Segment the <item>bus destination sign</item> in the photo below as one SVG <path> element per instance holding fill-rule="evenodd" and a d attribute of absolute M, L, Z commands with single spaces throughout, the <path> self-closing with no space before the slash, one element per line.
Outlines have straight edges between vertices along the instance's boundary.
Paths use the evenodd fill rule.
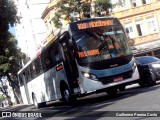
<path fill-rule="evenodd" d="M 97 27 L 106 26 L 113 25 L 113 21 L 111 20 L 100 20 L 96 21 L 91 21 L 83 23 L 77 23 L 77 26 L 79 30 L 84 29 Z"/>
<path fill-rule="evenodd" d="M 79 52 L 78 53 L 79 58 L 87 57 L 88 56 L 99 55 L 100 53 L 98 49 L 94 49 L 94 50 L 83 51 Z"/>

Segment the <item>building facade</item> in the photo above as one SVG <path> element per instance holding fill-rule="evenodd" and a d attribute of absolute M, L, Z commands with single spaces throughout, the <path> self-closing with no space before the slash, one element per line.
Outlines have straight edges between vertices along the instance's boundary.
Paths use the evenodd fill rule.
<path fill-rule="evenodd" d="M 159 57 L 160 37 L 160 0 L 111 0 L 111 1 L 114 6 L 111 15 L 120 19 L 121 22 L 124 26 L 130 38 L 134 43 L 135 48 L 137 53 L 142 53 L 140 52 L 148 51 L 147 55 L 154 55 Z M 54 0 L 38 0 L 40 1 L 32 0 L 15 0 L 18 7 L 19 15 L 20 17 L 21 15 L 21 24 L 17 24 L 16 27 L 16 36 L 19 42 L 19 46 L 21 47 L 23 52 L 24 52 L 31 58 L 35 55 L 40 48 L 40 47 L 45 45 L 48 41 L 52 40 L 54 36 L 57 32 L 57 30 L 54 26 L 52 19 L 57 8 L 57 3 L 60 1 Z M 94 1 L 96 0 L 90 0 L 88 1 L 92 3 L 91 6 L 92 11 L 95 11 L 94 6 Z M 69 21 L 62 20 L 61 21 L 65 26 L 68 22 Z"/>
<path fill-rule="evenodd" d="M 17 6 L 18 10 L 18 16 L 20 16 L 21 17 L 20 22 L 20 24 L 17 24 L 15 25 L 16 37 L 17 38 L 19 47 L 23 50 L 21 51 L 27 54 L 26 55 L 30 58 L 34 57 L 36 55 L 37 51 L 39 48 L 42 42 L 46 37 L 46 26 L 42 18 L 41 17 L 44 10 L 50 1 L 50 0 L 14 0 Z"/>
<path fill-rule="evenodd" d="M 160 4 L 159 0 L 112 0 L 112 2 L 115 6 L 113 10 L 113 11 L 112 15 L 120 19 L 121 22 L 124 26 L 131 40 L 132 39 L 134 41 L 134 45 L 136 49 L 136 54 L 144 53 L 147 55 L 154 55 L 158 57 L 160 57 L 160 14 Z"/>
<path fill-rule="evenodd" d="M 134 44 L 136 50 L 136 54 L 146 52 L 145 54 L 148 55 L 154 55 L 158 57 L 160 57 L 160 49 L 159 51 L 160 45 L 160 1 L 158 0 L 111 0 L 111 1 L 114 6 L 111 15 L 112 16 L 119 18 L 121 22 L 124 26 L 128 34 L 128 35 Z M 48 6 L 43 13 L 42 16 L 45 22 L 48 27 L 47 29 L 47 33 L 48 37 L 46 38 L 44 42 L 49 41 L 53 38 L 56 33 L 56 28 L 55 28 L 52 20 L 51 20 L 54 15 L 55 7 L 58 1 L 55 0 L 51 0 L 50 4 Z M 94 1 L 96 0 L 92 0 L 91 8 L 93 12 L 94 9 Z M 64 21 L 65 25 L 68 21 Z"/>

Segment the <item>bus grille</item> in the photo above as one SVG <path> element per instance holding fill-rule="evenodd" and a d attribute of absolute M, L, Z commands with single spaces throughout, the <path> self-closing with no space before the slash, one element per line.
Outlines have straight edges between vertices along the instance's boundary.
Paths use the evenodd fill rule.
<path fill-rule="evenodd" d="M 106 77 L 102 77 L 98 79 L 101 83 L 102 81 L 102 84 L 108 84 L 114 82 L 114 78 L 119 77 L 123 77 L 123 80 L 127 79 L 132 77 L 133 71 L 132 70 L 121 74 L 119 74 L 112 76 Z"/>

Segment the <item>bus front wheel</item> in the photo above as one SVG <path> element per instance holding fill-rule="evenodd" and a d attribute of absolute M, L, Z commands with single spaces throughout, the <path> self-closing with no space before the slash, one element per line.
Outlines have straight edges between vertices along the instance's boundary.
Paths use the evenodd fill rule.
<path fill-rule="evenodd" d="M 69 88 L 68 89 L 67 85 L 66 85 L 62 87 L 61 88 L 62 102 L 69 104 L 72 104 L 76 102 L 77 101 L 77 97 L 75 96 L 71 96 L 71 94 Z"/>
<path fill-rule="evenodd" d="M 116 88 L 111 88 L 106 91 L 106 92 L 109 96 L 113 97 L 117 95 L 118 91 L 118 89 Z"/>

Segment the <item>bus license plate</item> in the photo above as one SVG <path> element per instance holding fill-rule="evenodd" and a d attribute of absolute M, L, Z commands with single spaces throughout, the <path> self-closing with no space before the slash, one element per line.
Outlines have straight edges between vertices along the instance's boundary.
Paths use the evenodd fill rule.
<path fill-rule="evenodd" d="M 113 78 L 114 82 L 122 81 L 124 79 L 122 78 L 124 77 L 121 76 Z"/>

